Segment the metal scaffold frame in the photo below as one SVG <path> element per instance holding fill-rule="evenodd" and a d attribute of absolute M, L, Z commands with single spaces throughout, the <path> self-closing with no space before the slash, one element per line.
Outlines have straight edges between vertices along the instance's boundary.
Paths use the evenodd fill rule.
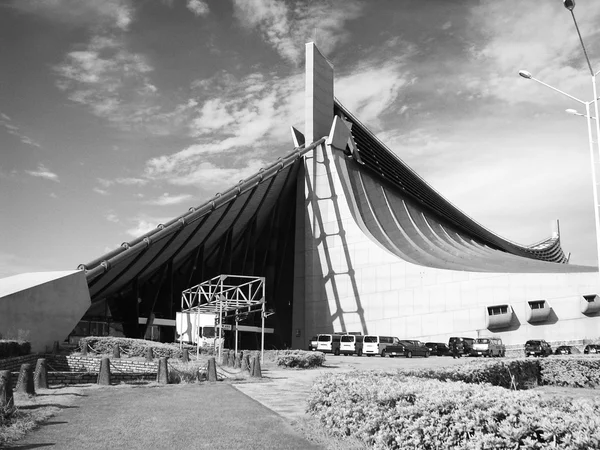
<path fill-rule="evenodd" d="M 196 313 L 197 323 L 199 323 L 199 314 L 213 314 L 219 318 L 218 335 L 219 342 L 218 355 L 220 360 L 222 356 L 222 346 L 223 318 L 231 315 L 232 310 L 236 318 L 241 313 L 261 312 L 261 362 L 264 363 L 264 349 L 265 319 L 266 315 L 265 306 L 265 277 L 221 274 L 183 291 L 182 290 L 181 308 L 182 312 Z M 196 336 L 196 351 L 198 356 L 200 349 L 200 338 Z M 235 333 L 235 352 L 237 353 L 238 330 L 236 326 Z M 195 327 L 194 333 L 198 334 L 198 327 Z"/>

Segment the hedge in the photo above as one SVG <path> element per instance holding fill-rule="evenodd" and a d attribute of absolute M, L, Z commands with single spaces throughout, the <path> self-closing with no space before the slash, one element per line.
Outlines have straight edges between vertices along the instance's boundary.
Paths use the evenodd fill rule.
<path fill-rule="evenodd" d="M 540 367 L 540 378 L 541 384 L 572 387 L 578 387 L 595 388 L 600 387 L 600 360 L 595 357 L 560 357 L 543 359 L 539 361 Z"/>
<path fill-rule="evenodd" d="M 155 358 L 162 357 L 181 358 L 182 354 L 179 345 L 162 343 L 139 339 L 115 337 L 104 337 L 91 336 L 82 338 L 78 343 L 81 350 L 84 345 L 88 345 L 94 352 L 101 354 L 111 354 L 113 348 L 117 345 L 128 356 L 145 357 L 147 348 L 151 347 Z"/>
<path fill-rule="evenodd" d="M 306 368 L 321 367 L 325 360 L 325 356 L 322 352 L 318 352 L 299 350 L 282 350 L 275 353 L 275 361 L 278 366 L 293 368 Z"/>
<path fill-rule="evenodd" d="M 10 340 L 0 339 L 0 358 L 5 358 L 23 356 L 30 354 L 31 350 L 31 345 L 28 341 L 14 340 Z"/>
<path fill-rule="evenodd" d="M 317 379 L 309 395 L 307 412 L 313 416 L 335 436 L 353 436 L 375 449 L 490 449 L 518 448 L 523 449 L 600 449 L 600 399 L 574 399 L 568 402 L 560 399 L 542 399 L 539 394 L 532 391 L 515 391 L 489 385 L 426 379 L 375 372 L 354 372 L 343 374 L 328 374 Z"/>

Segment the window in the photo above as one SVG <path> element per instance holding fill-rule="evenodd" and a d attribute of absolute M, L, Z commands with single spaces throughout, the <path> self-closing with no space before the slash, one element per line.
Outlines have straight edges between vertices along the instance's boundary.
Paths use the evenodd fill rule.
<path fill-rule="evenodd" d="M 508 305 L 499 305 L 501 306 L 496 306 L 488 307 L 488 315 L 492 316 L 496 315 L 507 314 L 508 312 Z"/>
<path fill-rule="evenodd" d="M 367 343 L 377 343 L 377 337 L 375 336 L 365 336 L 364 338 L 364 342 Z"/>
<path fill-rule="evenodd" d="M 588 302 L 595 302 L 597 297 L 597 295 L 595 294 L 590 294 L 586 295 L 583 295 L 584 299 Z"/>
<path fill-rule="evenodd" d="M 531 309 L 533 310 L 540 309 L 544 309 L 545 307 L 545 300 L 538 300 L 536 301 L 530 301 L 528 302 Z"/>
<path fill-rule="evenodd" d="M 489 339 L 477 339 L 476 342 L 478 344 L 488 344 L 490 342 Z"/>
<path fill-rule="evenodd" d="M 332 340 L 331 335 L 319 335 L 318 340 L 320 342 L 330 342 Z"/>
<path fill-rule="evenodd" d="M 341 337 L 341 342 L 348 342 L 353 343 L 355 338 L 353 337 L 355 336 L 346 335 Z"/>

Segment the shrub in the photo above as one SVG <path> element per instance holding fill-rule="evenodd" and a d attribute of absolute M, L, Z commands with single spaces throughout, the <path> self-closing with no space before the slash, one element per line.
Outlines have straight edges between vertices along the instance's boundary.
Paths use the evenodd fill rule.
<path fill-rule="evenodd" d="M 192 383 L 206 379 L 206 363 L 194 362 L 183 362 L 169 361 L 168 366 L 169 384 Z"/>
<path fill-rule="evenodd" d="M 425 378 L 436 379 L 442 381 L 462 381 L 468 383 L 487 383 L 505 388 L 526 389 L 541 382 L 539 360 L 535 359 L 516 359 L 512 360 L 473 361 L 468 364 L 452 367 L 429 369 L 401 370 L 402 374 Z"/>
<path fill-rule="evenodd" d="M 20 340 L 0 340 L 0 358 L 16 357 L 20 356 L 24 356 L 30 354 L 31 350 L 31 346 L 29 342 Z"/>
<path fill-rule="evenodd" d="M 162 357 L 181 358 L 182 354 L 179 345 L 162 343 L 138 339 L 115 337 L 105 337 L 89 336 L 81 339 L 79 343 L 80 349 L 85 345 L 89 345 L 94 352 L 102 354 L 112 354 L 112 349 L 118 345 L 125 354 L 131 357 L 136 356 L 141 357 L 145 357 L 147 347 L 152 347 L 154 356 L 157 358 Z"/>
<path fill-rule="evenodd" d="M 540 367 L 541 383 L 548 385 L 595 388 L 600 386 L 600 360 L 593 357 L 562 357 L 558 358 L 548 358 L 539 361 Z"/>
<path fill-rule="evenodd" d="M 325 360 L 325 355 L 321 352 L 316 352 L 300 350 L 282 350 L 276 352 L 275 359 L 276 364 L 279 366 L 294 368 L 306 368 L 321 367 Z"/>
<path fill-rule="evenodd" d="M 535 392 L 509 391 L 500 387 L 422 379 L 395 374 L 372 372 L 355 372 L 347 374 L 327 374 L 316 381 L 309 395 L 307 411 L 334 435 L 356 437 L 375 449 L 478 449 L 505 448 L 544 449 L 548 448 L 577 449 L 600 448 L 600 399 L 575 399 L 569 402 L 557 399 L 544 400 Z"/>

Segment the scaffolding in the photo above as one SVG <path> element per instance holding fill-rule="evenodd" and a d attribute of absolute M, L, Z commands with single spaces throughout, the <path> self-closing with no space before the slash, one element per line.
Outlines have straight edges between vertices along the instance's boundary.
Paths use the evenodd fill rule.
<path fill-rule="evenodd" d="M 234 275 L 221 274 L 183 291 L 182 290 L 181 313 L 195 313 L 197 322 L 199 324 L 199 314 L 214 314 L 218 319 L 218 358 L 222 359 L 223 327 L 223 318 L 235 316 L 237 321 L 241 314 L 247 314 L 261 311 L 261 363 L 264 363 L 264 348 L 265 318 L 269 315 L 265 309 L 265 277 Z M 198 357 L 200 350 L 200 338 L 196 335 L 196 353 Z M 237 354 L 238 327 L 235 326 L 235 351 Z M 198 327 L 194 326 L 194 332 L 198 335 Z"/>

